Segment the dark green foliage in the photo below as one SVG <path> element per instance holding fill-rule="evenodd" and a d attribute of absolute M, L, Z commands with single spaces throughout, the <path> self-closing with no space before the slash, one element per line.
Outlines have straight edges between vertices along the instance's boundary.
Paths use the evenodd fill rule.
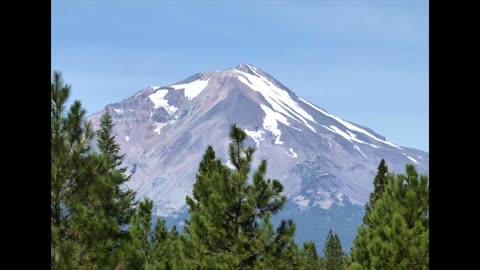
<path fill-rule="evenodd" d="M 295 225 L 292 220 L 282 220 L 275 234 L 273 231 L 273 227 L 269 220 L 270 213 L 265 218 L 266 229 L 264 230 L 266 243 L 264 255 L 258 258 L 253 267 L 247 269 L 300 269 L 302 265 L 297 246 L 294 241 Z"/>
<path fill-rule="evenodd" d="M 352 251 L 353 269 L 429 269 L 429 220 L 428 216 L 429 204 L 429 181 L 426 175 L 419 176 L 413 165 L 406 165 L 406 174 L 388 174 L 385 190 L 372 207 L 368 217 L 369 223 L 361 226 L 354 242 L 354 247 Z"/>
<path fill-rule="evenodd" d="M 342 250 L 341 243 L 337 235 L 332 232 L 330 229 L 324 246 L 324 250 L 323 265 L 327 270 L 340 270 L 345 268 L 345 256 Z"/>
<path fill-rule="evenodd" d="M 152 215 L 153 201 L 146 199 L 138 204 L 136 211 L 132 218 L 129 231 L 130 239 L 127 243 L 126 262 L 126 269 L 144 269 L 148 270 L 153 269 L 186 269 L 178 267 L 180 258 L 178 244 L 178 233 L 174 227 L 171 232 L 168 231 L 163 220 L 158 219 L 152 230 Z"/>
<path fill-rule="evenodd" d="M 366 213 L 364 217 L 364 223 L 368 225 L 369 219 L 368 221 L 369 213 L 373 205 L 374 205 L 377 200 L 381 197 L 387 183 L 387 179 L 388 167 L 384 159 L 382 159 L 378 167 L 377 173 L 374 179 L 374 191 L 370 194 L 370 198 L 368 203 L 365 205 L 365 209 Z"/>
<path fill-rule="evenodd" d="M 51 230 L 52 234 L 51 243 L 51 253 L 52 269 L 112 269 L 116 266 L 125 234 L 120 230 L 122 226 L 127 224 L 132 210 L 133 191 L 122 191 L 120 187 L 127 179 L 111 160 L 114 155 L 118 155 L 118 148 L 106 154 L 102 153 L 98 154 L 91 151 L 89 144 L 94 135 L 90 127 L 90 123 L 86 123 L 84 119 L 86 112 L 79 101 L 75 101 L 66 112 L 66 104 L 70 94 L 70 86 L 65 85 L 60 72 L 54 72 L 51 85 Z M 106 133 L 111 132 L 112 125 L 104 125 L 102 120 L 102 128 Z M 104 147 L 110 147 L 115 142 L 105 142 Z"/>
<path fill-rule="evenodd" d="M 98 146 L 101 152 L 109 158 L 113 168 L 117 167 L 117 166 L 121 165 L 124 155 L 119 154 L 120 147 L 115 141 L 115 137 L 113 134 L 113 129 L 114 125 L 110 114 L 107 109 L 106 112 L 102 115 L 101 119 L 100 128 L 97 132 L 97 140 Z"/>
<path fill-rule="evenodd" d="M 131 258 L 129 258 L 130 266 L 133 269 L 151 269 L 154 261 L 154 243 L 152 240 L 157 236 L 152 229 L 152 215 L 153 201 L 146 199 L 138 204 L 135 214 L 132 218 L 131 225 L 129 230 L 131 243 L 130 242 Z M 160 231 L 159 227 L 157 224 L 157 230 Z"/>
<path fill-rule="evenodd" d="M 302 269 L 307 270 L 316 270 L 320 269 L 320 261 L 317 253 L 316 246 L 314 242 L 305 242 L 301 251 L 300 254 L 302 262 Z"/>
<path fill-rule="evenodd" d="M 184 246 L 189 246 L 192 250 L 189 255 L 190 261 L 200 269 L 247 269 L 251 269 L 258 262 L 268 265 L 270 261 L 267 257 L 273 254 L 279 255 L 292 253 L 296 253 L 296 246 L 292 240 L 295 229 L 294 225 L 291 221 L 282 223 L 275 234 L 272 229 L 269 217 L 280 210 L 285 203 L 286 197 L 282 195 L 283 187 L 278 180 L 265 179 L 267 164 L 263 159 L 253 177 L 253 183 L 247 182 L 254 151 L 254 147 L 244 148 L 245 132 L 236 125 L 232 125 L 230 130 L 229 161 L 235 169 L 230 169 L 217 158 L 212 147 L 208 147 L 200 164 L 193 190 L 193 198 L 187 197 L 187 203 L 189 207 L 190 219 L 185 228 L 186 238 Z"/>
<path fill-rule="evenodd" d="M 86 196 L 83 190 L 92 182 L 91 176 L 94 169 L 93 162 L 96 158 L 87 155 L 90 149 L 88 143 L 93 136 L 89 124 L 82 121 L 86 113 L 79 101 L 75 101 L 67 112 L 65 106 L 70 94 L 70 86 L 64 84 L 61 73 L 54 72 L 51 85 L 51 210 L 52 252 L 51 256 L 53 269 L 66 269 L 82 263 L 78 257 L 88 249 L 81 241 L 75 242 L 70 240 L 78 237 L 78 233 L 72 229 L 72 224 L 78 219 L 73 209 L 82 207 L 76 205 L 79 199 Z"/>
<path fill-rule="evenodd" d="M 109 215 L 116 218 L 119 227 L 127 225 L 133 213 L 134 205 L 133 203 L 135 195 L 133 191 L 128 189 L 122 190 L 121 186 L 131 178 L 125 175 L 126 168 L 119 168 L 122 163 L 124 155 L 119 155 L 120 147 L 115 141 L 115 137 L 113 134 L 113 124 L 111 116 L 107 109 L 100 121 L 100 127 L 97 133 L 97 141 L 99 149 L 103 159 L 102 169 L 104 169 L 98 173 L 103 176 L 100 197 L 103 198 L 102 207 Z"/>

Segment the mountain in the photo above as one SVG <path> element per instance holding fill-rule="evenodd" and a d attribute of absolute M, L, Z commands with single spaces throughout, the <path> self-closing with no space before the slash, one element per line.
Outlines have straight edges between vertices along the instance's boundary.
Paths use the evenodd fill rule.
<path fill-rule="evenodd" d="M 338 233 L 347 252 L 363 217 L 363 206 L 368 200 L 376 170 L 381 158 L 385 158 L 390 170 L 403 173 L 406 163 L 413 163 L 421 173 L 428 173 L 429 155 L 425 152 L 395 144 L 368 128 L 342 119 L 300 97 L 272 76 L 252 65 L 243 64 L 236 67 L 214 72 L 201 72 L 171 85 L 160 87 L 151 86 L 118 103 L 107 105 L 105 109 L 89 117 L 94 127 L 98 127 L 100 117 L 106 109 L 112 112 L 117 139 L 126 155 L 124 164 L 129 167 L 132 178 L 128 186 L 137 191 L 138 198 L 149 197 L 155 201 L 155 214 L 166 218 L 169 224 L 175 223 L 181 226 L 186 215 L 185 197 L 191 193 L 199 162 L 208 145 L 212 145 L 217 153 L 227 163 L 228 130 L 231 124 L 236 123 L 245 130 L 249 137 L 248 143 L 256 148 L 254 166 L 262 159 L 268 160 L 268 178 L 278 178 L 283 184 L 289 200 L 286 207 L 276 218 L 294 218 L 297 224 L 297 241 L 314 240 L 320 248 L 330 227 Z"/>

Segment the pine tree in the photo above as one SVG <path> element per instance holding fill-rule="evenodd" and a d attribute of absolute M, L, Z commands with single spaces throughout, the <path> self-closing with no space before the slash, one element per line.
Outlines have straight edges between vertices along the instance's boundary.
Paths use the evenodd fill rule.
<path fill-rule="evenodd" d="M 326 240 L 324 247 L 323 256 L 325 268 L 328 270 L 340 270 L 345 268 L 344 262 L 345 256 L 342 250 L 341 243 L 338 237 L 338 235 L 333 233 L 331 229 L 330 229 L 328 234 Z"/>
<path fill-rule="evenodd" d="M 54 72 L 51 85 L 51 211 L 52 253 L 51 257 L 53 269 L 113 269 L 117 263 L 117 252 L 121 250 L 120 243 L 125 242 L 121 237 L 121 227 L 127 224 L 129 216 L 132 210 L 132 202 L 134 194 L 130 191 L 122 191 L 120 187 L 128 178 L 124 176 L 123 171 L 115 167 L 121 164 L 116 146 L 105 140 L 104 147 L 112 150 L 107 153 L 93 153 L 90 146 L 93 135 L 90 124 L 84 120 L 86 113 L 79 100 L 74 102 L 66 112 L 66 103 L 69 97 L 71 87 L 64 83 L 60 72 Z M 106 135 L 112 126 L 107 123 L 101 127 Z"/>
<path fill-rule="evenodd" d="M 99 148 L 101 152 L 109 158 L 112 164 L 112 168 L 119 166 L 123 162 L 124 155 L 119 155 L 120 147 L 115 141 L 115 137 L 113 134 L 113 128 L 114 126 L 111 115 L 108 110 L 108 108 L 106 108 L 105 112 L 102 116 L 100 122 L 100 127 L 97 133 L 97 143 Z M 125 171 L 125 167 L 120 170 Z"/>
<path fill-rule="evenodd" d="M 136 211 L 131 220 L 131 225 L 129 230 L 131 242 L 130 241 L 128 264 L 130 269 L 143 269 L 147 270 L 156 269 L 173 269 L 172 261 L 173 256 L 172 252 L 174 245 L 165 224 L 165 221 L 158 219 L 153 230 L 152 229 L 152 217 L 153 201 L 147 198 L 138 204 Z"/>
<path fill-rule="evenodd" d="M 190 269 L 193 267 L 185 267 L 183 260 L 181 246 L 181 241 L 180 243 L 181 236 L 178 232 L 175 225 L 174 225 L 168 234 L 167 239 L 165 243 L 165 250 L 167 251 L 163 260 L 165 261 L 165 265 L 164 269 Z"/>
<path fill-rule="evenodd" d="M 82 243 L 81 264 L 85 266 L 91 266 L 112 268 L 118 264 L 122 244 L 128 235 L 124 230 L 134 210 L 133 206 L 134 192 L 128 189 L 123 189 L 122 185 L 130 178 L 124 174 L 125 169 L 118 168 L 121 164 L 122 160 L 119 154 L 119 147 L 115 142 L 112 133 L 113 124 L 110 117 L 102 117 L 100 127 L 98 141 L 100 153 L 90 153 L 87 160 L 91 162 L 84 165 L 87 172 L 86 176 L 87 181 L 81 182 L 89 183 L 75 193 L 77 203 L 70 208 L 74 211 L 71 230 L 75 232 L 74 241 Z"/>
<path fill-rule="evenodd" d="M 282 220 L 275 234 L 273 231 L 273 227 L 269 219 L 270 214 L 268 214 L 264 222 L 267 228 L 264 231 L 262 235 L 263 243 L 265 246 L 263 256 L 260 256 L 252 268 L 260 270 L 267 269 L 283 270 L 298 269 L 302 268 L 302 260 L 297 246 L 294 241 L 295 225 L 292 220 Z"/>
<path fill-rule="evenodd" d="M 377 200 L 381 197 L 387 183 L 387 178 L 388 168 L 384 159 L 382 159 L 378 167 L 377 173 L 374 179 L 374 191 L 370 194 L 370 198 L 368 203 L 365 205 L 365 209 L 366 213 L 364 217 L 364 222 L 365 224 L 369 222 L 368 220 L 369 212 L 370 212 L 372 207 Z"/>
<path fill-rule="evenodd" d="M 388 174 L 388 181 L 382 196 L 376 201 L 369 213 L 369 223 L 360 226 L 352 251 L 353 269 L 429 269 L 429 220 L 428 216 L 429 204 L 429 183 L 428 176 L 424 175 L 419 176 L 413 165 L 406 165 L 406 174 Z"/>
<path fill-rule="evenodd" d="M 120 155 L 120 146 L 115 141 L 115 137 L 113 134 L 113 126 L 112 118 L 107 109 L 101 118 L 99 130 L 97 132 L 97 142 L 100 152 L 105 160 L 103 167 L 104 171 L 100 172 L 105 175 L 105 188 L 102 189 L 103 195 L 102 197 L 106 199 L 103 203 L 103 206 L 109 215 L 116 218 L 118 227 L 120 228 L 128 224 L 134 210 L 134 200 L 135 194 L 132 190 L 124 188 L 123 186 L 131 177 L 125 175 L 126 168 L 119 168 L 122 163 L 124 155 Z M 109 192 L 108 196 L 105 196 L 105 192 Z"/>
<path fill-rule="evenodd" d="M 154 248 L 152 239 L 153 237 L 151 228 L 152 226 L 152 217 L 153 201 L 146 198 L 137 205 L 136 211 L 131 221 L 131 225 L 129 231 L 131 239 L 131 244 L 132 256 L 130 260 L 130 264 L 132 268 L 148 270 L 152 268 L 154 260 Z"/>
<path fill-rule="evenodd" d="M 89 123 L 85 123 L 83 119 L 86 113 L 82 107 L 80 101 L 75 101 L 66 112 L 66 103 L 70 95 L 71 87 L 65 84 L 60 72 L 54 71 L 51 86 L 51 225 L 52 237 L 51 241 L 52 247 L 52 269 L 63 269 L 71 267 L 80 262 L 78 258 L 82 248 L 80 243 L 76 243 L 72 240 L 71 227 L 74 212 L 72 210 L 78 202 L 79 196 L 91 180 L 92 158 L 88 154 L 90 150 L 89 143 L 93 136 Z"/>
<path fill-rule="evenodd" d="M 301 269 L 308 270 L 319 270 L 320 268 L 320 263 L 319 258 L 317 252 L 315 243 L 310 241 L 311 242 L 305 242 L 301 251 L 302 267 Z"/>
<path fill-rule="evenodd" d="M 293 222 L 283 222 L 277 233 L 272 232 L 269 216 L 278 212 L 285 205 L 286 197 L 282 193 L 283 187 L 278 180 L 265 179 L 267 162 L 262 160 L 257 170 L 253 175 L 253 183 L 247 182 L 253 157 L 254 149 L 250 147 L 245 149 L 244 144 L 246 133 L 234 124 L 230 130 L 229 160 L 235 169 L 230 169 L 216 158 L 213 148 L 209 146 L 206 151 L 200 164 L 193 190 L 193 197 L 187 196 L 187 201 L 190 220 L 185 223 L 185 230 L 184 247 L 190 246 L 192 250 L 189 255 L 190 262 L 199 269 L 250 269 L 261 259 L 268 255 L 267 247 L 276 244 L 278 249 L 271 249 L 280 252 L 294 249 L 291 244 L 295 228 Z"/>

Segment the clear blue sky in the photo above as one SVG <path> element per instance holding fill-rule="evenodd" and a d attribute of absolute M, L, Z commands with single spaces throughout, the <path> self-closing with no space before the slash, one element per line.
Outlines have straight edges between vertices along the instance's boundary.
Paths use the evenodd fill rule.
<path fill-rule="evenodd" d="M 428 151 L 429 63 L 428 1 L 419 0 L 403 1 L 285 1 L 250 0 L 238 1 L 204 0 L 126 1 L 52 0 L 52 69 L 63 71 L 65 80 L 73 87 L 73 98 L 80 99 L 90 114 L 100 110 L 107 104 L 120 101 L 149 85 L 168 85 L 198 72 L 219 70 L 243 63 L 253 64 L 274 76 L 298 95 L 342 118 L 368 127 L 395 143 Z"/>

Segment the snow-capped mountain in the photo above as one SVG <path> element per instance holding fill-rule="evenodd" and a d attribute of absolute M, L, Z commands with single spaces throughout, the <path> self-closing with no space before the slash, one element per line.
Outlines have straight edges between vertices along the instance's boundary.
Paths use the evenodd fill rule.
<path fill-rule="evenodd" d="M 255 153 L 255 165 L 262 159 L 268 159 L 268 178 L 278 178 L 283 184 L 290 202 L 280 216 L 286 218 L 292 217 L 296 219 L 298 240 L 311 239 L 322 242 L 326 234 L 324 227 L 345 231 L 342 241 L 351 242 L 363 214 L 363 204 L 368 201 L 369 194 L 373 188 L 372 182 L 380 159 L 385 158 L 390 170 L 403 173 L 406 163 L 413 163 L 421 173 L 428 173 L 429 163 L 429 153 L 394 144 L 368 128 L 346 121 L 300 97 L 267 73 L 252 65 L 243 64 L 223 71 L 199 73 L 179 82 L 161 87 L 152 86 L 145 88 L 126 100 L 106 106 L 114 117 L 117 139 L 126 155 L 125 163 L 129 168 L 133 178 L 127 185 L 136 191 L 139 198 L 148 197 L 154 200 L 156 215 L 170 218 L 171 222 L 179 223 L 185 212 L 185 197 L 191 193 L 199 162 L 208 145 L 212 145 L 219 156 L 227 163 L 228 130 L 231 124 L 236 123 L 245 130 L 249 137 L 249 143 L 258 149 Z M 104 110 L 89 117 L 96 128 Z M 301 225 L 299 219 L 309 223 Z M 325 91 L 320 88 L 311 91 Z M 347 247 L 352 243 L 344 243 Z"/>

